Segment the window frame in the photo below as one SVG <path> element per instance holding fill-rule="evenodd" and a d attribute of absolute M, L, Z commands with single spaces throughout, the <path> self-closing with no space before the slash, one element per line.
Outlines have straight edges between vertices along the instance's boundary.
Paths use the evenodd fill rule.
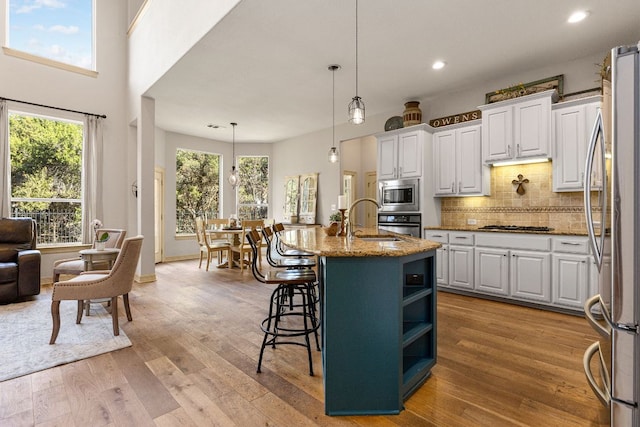
<path fill-rule="evenodd" d="M 5 26 L 4 39 L 2 48 L 5 55 L 11 56 L 48 66 L 92 77 L 98 77 L 97 50 L 97 12 L 96 8 L 97 4 L 96 0 L 91 0 L 91 39 L 90 43 L 91 49 L 91 67 L 87 68 L 77 65 L 60 61 L 16 48 L 11 45 L 11 0 L 6 0 L 5 17 Z"/>
<path fill-rule="evenodd" d="M 240 214 L 241 207 L 247 207 L 260 209 L 261 208 L 266 207 L 266 213 L 263 219 L 270 218 L 270 212 L 271 184 L 270 182 L 271 164 L 269 155 L 259 154 L 252 155 L 248 154 L 244 155 L 237 155 L 235 160 L 238 168 L 238 173 L 241 174 L 241 166 L 240 168 L 241 159 L 246 158 L 267 158 L 266 190 L 267 194 L 267 203 L 263 204 L 257 203 L 240 203 L 240 199 L 239 195 L 240 189 L 245 183 L 245 179 L 240 175 L 240 181 L 235 190 L 236 200 L 235 212 L 241 217 Z"/>
<path fill-rule="evenodd" d="M 81 161 L 80 168 L 80 199 L 60 199 L 56 198 L 48 199 L 32 198 L 33 202 L 42 201 L 57 201 L 61 200 L 74 202 L 80 204 L 80 217 L 83 217 L 85 208 L 84 203 L 84 193 L 86 185 L 86 172 L 84 166 L 84 159 L 86 151 L 86 136 L 85 127 L 86 125 L 83 114 L 59 110 L 50 108 L 18 103 L 8 102 L 7 107 L 8 112 L 7 119 L 12 115 L 41 118 L 47 120 L 71 123 L 82 127 Z M 79 240 L 74 242 L 60 243 L 44 243 L 40 240 L 40 236 L 38 233 L 37 245 L 41 248 L 58 248 L 79 246 L 84 245 L 84 236 L 83 231 L 82 220 L 81 218 Z M 8 122 L 6 123 L 8 136 L 7 141 L 7 148 L 9 155 L 9 166 L 11 169 L 11 130 Z M 9 190 L 8 199 L 10 204 L 23 198 L 14 198 L 10 169 L 9 172 Z"/>
<path fill-rule="evenodd" d="M 176 177 L 178 173 L 177 163 L 179 151 L 185 151 L 206 154 L 204 155 L 218 156 L 218 204 L 217 211 L 212 211 L 217 217 L 221 217 L 223 210 L 223 174 L 224 176 L 223 167 L 223 154 L 196 148 L 176 147 L 175 151 L 174 164 L 176 171 Z M 178 232 L 178 219 L 177 186 L 177 178 L 174 184 L 176 184 L 175 191 L 175 218 L 176 225 L 174 234 L 176 238 L 188 236 L 193 236 L 196 232 Z"/>

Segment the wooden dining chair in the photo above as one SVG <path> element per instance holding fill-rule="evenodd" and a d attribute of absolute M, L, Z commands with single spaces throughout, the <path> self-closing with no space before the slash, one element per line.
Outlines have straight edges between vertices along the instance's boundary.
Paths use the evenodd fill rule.
<path fill-rule="evenodd" d="M 206 267 L 206 271 L 208 271 L 211 260 L 212 253 L 216 252 L 220 255 L 222 252 L 226 252 L 230 269 L 232 265 L 232 259 L 231 246 L 228 241 L 216 243 L 210 242 L 205 228 L 205 224 L 202 218 L 198 217 L 196 220 L 196 233 L 197 239 L 200 249 L 200 253 L 199 268 L 201 268 L 203 258 L 205 255 L 207 260 Z"/>
<path fill-rule="evenodd" d="M 245 264 L 249 265 L 253 262 L 252 259 L 253 253 L 246 234 L 250 231 L 258 231 L 259 234 L 265 222 L 261 219 L 259 220 L 241 220 L 241 226 L 243 230 L 243 235 L 238 246 L 231 246 L 232 251 L 239 253 L 239 262 L 241 271 L 243 271 Z M 257 263 L 261 268 L 261 251 L 258 251 Z"/>
<path fill-rule="evenodd" d="M 226 218 L 214 218 L 212 219 L 207 219 L 206 223 L 207 225 L 207 229 L 221 229 L 228 226 L 229 220 Z M 232 239 L 229 235 L 223 234 L 218 234 L 214 237 L 208 232 L 209 243 L 214 246 L 221 243 L 232 245 Z M 222 263 L 222 251 L 218 251 L 218 264 Z"/>

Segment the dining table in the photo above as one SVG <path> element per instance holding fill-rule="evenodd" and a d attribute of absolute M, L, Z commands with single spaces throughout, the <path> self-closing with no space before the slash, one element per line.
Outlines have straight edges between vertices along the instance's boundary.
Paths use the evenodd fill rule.
<path fill-rule="evenodd" d="M 231 238 L 230 245 L 234 247 L 240 246 L 242 236 L 245 230 L 241 227 L 224 227 L 220 228 L 215 228 L 207 229 L 207 234 L 211 237 L 215 236 L 216 239 Z M 233 257 L 231 267 L 235 267 L 240 268 L 239 261 L 240 263 L 240 256 L 238 252 L 233 251 Z M 229 260 L 227 260 L 222 263 L 217 265 L 218 268 L 229 268 Z"/>

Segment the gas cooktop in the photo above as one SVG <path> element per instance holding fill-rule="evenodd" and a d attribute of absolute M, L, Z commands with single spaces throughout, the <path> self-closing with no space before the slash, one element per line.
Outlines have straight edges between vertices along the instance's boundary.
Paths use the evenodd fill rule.
<path fill-rule="evenodd" d="M 484 230 L 500 230 L 521 231 L 544 232 L 548 232 L 554 229 L 549 227 L 533 226 L 527 226 L 505 225 L 488 225 L 486 226 L 480 227 L 477 229 Z"/>

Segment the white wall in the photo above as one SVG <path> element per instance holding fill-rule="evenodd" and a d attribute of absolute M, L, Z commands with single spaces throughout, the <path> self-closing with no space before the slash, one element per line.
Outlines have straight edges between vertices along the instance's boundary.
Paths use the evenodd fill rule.
<path fill-rule="evenodd" d="M 69 109 L 107 115 L 103 121 L 104 137 L 104 215 L 101 219 L 104 224 L 113 227 L 126 227 L 128 202 L 131 196 L 127 180 L 127 174 L 120 173 L 126 161 L 127 151 L 127 128 L 125 120 L 126 92 L 126 58 L 123 53 L 126 49 L 126 5 L 119 1 L 96 1 L 97 13 L 96 62 L 98 66 L 98 77 L 92 77 L 9 56 L 0 53 L 0 96 L 15 99 Z M 42 276 L 48 278 L 52 276 L 53 259 L 69 257 L 69 253 L 43 254 L 42 267 Z M 6 0 L 0 0 L 0 38 L 6 34 Z"/>
<path fill-rule="evenodd" d="M 281 221 L 284 198 L 282 187 L 284 176 L 313 172 L 319 172 L 317 223 L 326 224 L 331 211 L 329 206 L 336 203 L 341 184 L 341 170 L 354 167 L 352 160 L 341 160 L 347 167 L 329 163 L 326 155 L 331 145 L 331 128 L 321 131 L 279 142 L 273 144 L 273 179 L 275 217 Z M 472 83 L 463 89 L 419 100 L 423 115 L 423 122 L 427 123 L 431 119 L 474 110 L 485 102 L 485 94 L 521 82 L 525 83 L 560 74 L 564 75 L 564 93 L 571 93 L 599 86 L 598 68 L 595 64 L 602 62 L 605 54 L 591 56 L 559 64 L 553 64 L 546 67 L 488 81 Z M 343 124 L 336 127 L 336 140 L 345 141 L 383 132 L 385 120 L 392 116 L 399 115 L 399 111 L 391 111 L 384 114 L 368 117 L 364 124 L 358 126 Z M 376 144 L 361 145 L 361 162 L 365 159 L 376 159 Z M 349 147 L 346 152 L 353 153 Z M 431 171 L 430 166 L 424 169 Z M 437 218 L 431 214 L 432 219 Z"/>
<path fill-rule="evenodd" d="M 165 221 L 164 235 L 165 247 L 165 258 L 174 259 L 198 254 L 198 248 L 195 239 L 176 238 L 175 232 L 176 228 L 176 219 L 175 215 L 176 207 L 176 155 L 177 149 L 186 149 L 222 155 L 221 170 L 223 171 L 221 183 L 222 192 L 222 216 L 226 218 L 231 214 L 236 212 L 236 207 L 235 193 L 227 182 L 232 163 L 232 147 L 229 143 L 164 131 L 164 151 L 165 187 L 164 191 Z M 272 156 L 272 144 L 255 144 L 235 143 L 235 156 L 254 155 L 269 156 L 271 162 Z"/>
<path fill-rule="evenodd" d="M 327 224 L 330 213 L 331 215 L 330 204 L 337 204 L 337 200 L 341 186 L 341 172 L 342 168 L 340 162 L 331 164 L 328 160 L 328 152 L 332 145 L 332 128 L 279 142 L 273 144 L 273 169 L 272 178 L 274 217 L 280 222 L 283 218 L 284 195 L 283 186 L 285 176 L 319 172 L 318 181 L 318 202 L 316 216 L 316 223 Z M 387 114 L 367 117 L 366 122 L 361 125 L 342 124 L 336 127 L 336 140 L 346 140 L 381 132 L 384 128 L 384 123 L 389 116 Z"/>
<path fill-rule="evenodd" d="M 154 1 L 148 0 L 146 11 L 130 34 L 128 47 L 129 79 L 127 112 L 129 121 L 135 120 L 140 102 L 140 97 L 190 49 L 228 13 L 241 0 L 226 0 L 189 2 L 173 1 Z"/>

